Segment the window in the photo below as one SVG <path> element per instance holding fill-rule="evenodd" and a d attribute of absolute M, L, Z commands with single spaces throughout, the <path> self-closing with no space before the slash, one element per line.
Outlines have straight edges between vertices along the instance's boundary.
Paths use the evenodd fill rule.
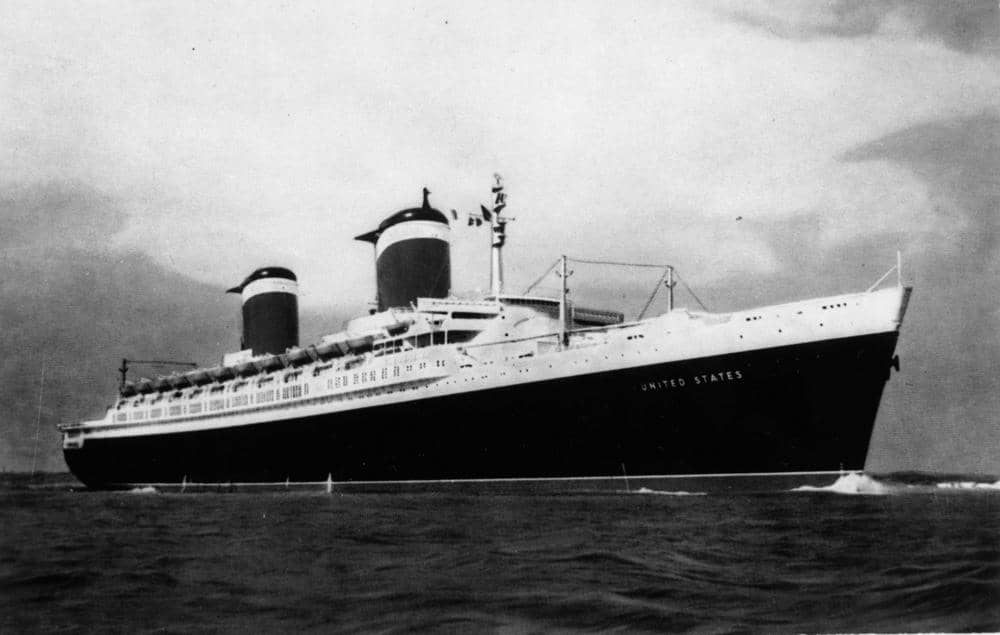
<path fill-rule="evenodd" d="M 168 412 L 169 416 L 179 416 L 181 413 L 181 405 L 174 405 L 169 407 Z"/>
<path fill-rule="evenodd" d="M 197 414 L 201 412 L 202 408 L 202 403 L 195 403 L 190 405 L 188 410 L 190 414 Z"/>

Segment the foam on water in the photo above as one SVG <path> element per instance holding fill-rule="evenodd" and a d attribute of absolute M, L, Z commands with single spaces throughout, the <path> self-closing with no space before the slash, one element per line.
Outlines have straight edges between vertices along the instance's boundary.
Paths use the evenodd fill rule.
<path fill-rule="evenodd" d="M 930 494 L 943 492 L 982 491 L 1000 491 L 1000 481 L 991 483 L 987 482 L 967 481 L 944 481 L 936 483 L 909 483 L 878 480 L 860 472 L 851 472 L 840 477 L 831 485 L 819 487 L 806 485 L 794 488 L 790 491 L 797 492 L 828 492 L 849 495 L 883 495 L 906 494 Z"/>
<path fill-rule="evenodd" d="M 826 486 L 813 486 L 805 485 L 794 488 L 790 491 L 827 492 L 849 495 L 884 495 L 892 493 L 894 488 L 887 484 L 876 480 L 859 472 L 851 472 L 839 477 L 833 484 Z"/>
<path fill-rule="evenodd" d="M 965 481 L 960 482 L 941 482 L 936 484 L 936 487 L 940 489 L 976 490 L 993 490 L 1000 491 L 1000 481 L 992 483 Z"/>
<path fill-rule="evenodd" d="M 640 494 L 647 494 L 671 496 L 703 496 L 707 494 L 706 492 L 671 491 L 657 490 L 642 487 L 637 490 L 635 490 L 631 493 Z"/>
<path fill-rule="evenodd" d="M 133 494 L 156 494 L 160 492 L 154 487 L 150 486 L 146 486 L 144 487 L 136 487 L 128 491 L 128 493 Z"/>

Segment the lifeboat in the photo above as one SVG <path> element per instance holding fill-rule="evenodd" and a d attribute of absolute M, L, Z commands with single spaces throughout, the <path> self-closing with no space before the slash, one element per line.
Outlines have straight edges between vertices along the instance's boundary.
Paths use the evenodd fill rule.
<path fill-rule="evenodd" d="M 249 360 L 235 365 L 235 373 L 241 377 L 245 377 L 251 375 L 256 374 L 261 371 L 256 364 L 251 360 Z"/>
<path fill-rule="evenodd" d="M 347 340 L 347 344 L 350 351 L 356 353 L 364 352 L 370 350 L 374 341 L 374 337 L 370 335 L 363 335 L 365 336 L 354 337 Z"/>
<path fill-rule="evenodd" d="M 135 383 L 130 381 L 126 381 L 123 385 L 120 390 L 120 395 L 123 397 L 129 397 L 134 396 L 137 392 L 137 388 Z"/>
<path fill-rule="evenodd" d="M 146 378 L 142 378 L 136 382 L 135 387 L 137 392 L 141 394 L 147 394 L 153 392 L 154 389 L 152 380 Z"/>
<path fill-rule="evenodd" d="M 156 377 L 152 382 L 152 390 L 158 392 L 162 392 L 171 389 L 171 383 L 168 377 Z"/>
<path fill-rule="evenodd" d="M 270 356 L 259 358 L 253 361 L 259 371 L 271 371 L 282 367 L 281 359 L 274 355 L 270 355 Z"/>
<path fill-rule="evenodd" d="M 341 355 L 336 344 L 332 343 L 322 343 L 316 347 L 317 353 L 321 359 L 329 359 Z"/>
<path fill-rule="evenodd" d="M 186 373 L 184 375 L 192 385 L 203 385 L 211 382 L 212 378 L 206 369 L 197 369 Z"/>
<path fill-rule="evenodd" d="M 176 373 L 171 375 L 167 378 L 172 389 L 181 389 L 190 386 L 192 382 L 186 374 L 178 374 Z"/>
<path fill-rule="evenodd" d="M 322 359 L 326 359 L 343 356 L 349 351 L 349 347 L 347 343 L 347 337 L 341 334 L 324 337 L 316 348 L 318 356 Z"/>
<path fill-rule="evenodd" d="M 235 377 L 235 372 L 232 367 L 222 366 L 217 366 L 207 370 L 207 372 L 214 381 L 222 382 Z"/>
<path fill-rule="evenodd" d="M 304 365 L 313 361 L 305 348 L 293 348 L 286 353 L 289 363 L 294 366 Z"/>

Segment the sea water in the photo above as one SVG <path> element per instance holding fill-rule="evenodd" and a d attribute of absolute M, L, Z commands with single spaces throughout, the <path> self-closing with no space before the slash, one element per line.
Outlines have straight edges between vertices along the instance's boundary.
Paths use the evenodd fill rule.
<path fill-rule="evenodd" d="M 635 632 L 1000 631 L 1000 484 L 964 479 L 912 483 L 848 474 L 823 487 L 805 484 L 767 493 L 704 492 L 646 483 L 615 491 L 519 491 L 515 493 L 452 490 L 363 493 L 333 490 L 212 493 L 165 493 L 151 487 L 129 492 L 78 492 L 70 481 L 34 487 L 10 482 L 0 490 L 0 632 L 89 631 L 170 632 L 358 632 L 417 629 L 457 632 L 618 631 Z"/>

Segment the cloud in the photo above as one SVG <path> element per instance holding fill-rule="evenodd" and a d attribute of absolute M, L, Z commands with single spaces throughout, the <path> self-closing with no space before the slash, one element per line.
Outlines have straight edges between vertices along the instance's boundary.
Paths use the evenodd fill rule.
<path fill-rule="evenodd" d="M 125 222 L 117 198 L 74 182 L 49 181 L 43 184 L 0 186 L 1 213 L 9 230 L 2 243 L 4 276 L 0 277 L 0 367 L 0 409 L 5 415 L 0 437 L 0 467 L 9 470 L 30 470 L 36 451 L 34 439 L 38 420 L 37 468 L 64 471 L 55 424 L 99 416 L 114 399 L 120 358 L 192 361 L 205 365 L 216 364 L 221 354 L 238 349 L 240 322 L 238 297 L 225 294 L 223 287 L 197 281 L 162 266 L 143 253 L 109 248 L 107 239 Z M 301 317 L 303 339 L 309 341 L 340 328 L 338 316 L 305 311 Z M 137 366 L 132 376 L 171 372 L 169 367 Z"/>
<path fill-rule="evenodd" d="M 850 162 L 870 162 L 890 160 L 906 167 L 934 188 L 933 211 L 957 242 L 950 251 L 963 254 L 963 264 L 973 268 L 965 273 L 980 273 L 994 265 L 1000 251 L 1000 188 L 1000 112 L 987 111 L 977 115 L 914 126 L 861 146 L 843 154 L 840 159 Z"/>
<path fill-rule="evenodd" d="M 893 37 L 912 36 L 939 42 L 951 49 L 965 53 L 1000 55 L 1000 7 L 991 0 L 974 0 L 943 2 L 932 0 L 895 0 L 879 2 L 864 0 L 838 0 L 804 3 L 778 0 L 731 12 L 732 19 L 749 26 L 766 31 L 776 37 L 803 40 L 829 37 L 850 38 L 878 35 Z"/>
<path fill-rule="evenodd" d="M 374 287 L 371 247 L 350 240 L 398 209 L 418 204 L 425 184 L 441 209 L 476 210 L 487 192 L 491 173 L 499 170 L 507 179 L 513 215 L 507 252 L 509 287 L 519 291 L 562 253 L 591 258 L 671 262 L 714 309 L 836 290 L 876 277 L 902 247 L 911 274 L 919 274 L 917 303 L 930 276 L 947 292 L 978 293 L 940 281 L 958 265 L 923 266 L 919 254 L 939 252 L 959 235 L 969 253 L 989 254 L 995 228 L 966 211 L 978 204 L 967 196 L 991 178 L 956 154 L 964 172 L 933 158 L 938 149 L 906 146 L 938 134 L 958 148 L 975 146 L 965 121 L 1000 108 L 992 4 L 761 3 L 733 18 L 728 7 L 679 2 L 612 8 L 592 3 L 527 6 L 428 4 L 403 10 L 393 5 L 259 6 L 250 11 L 192 4 L 98 8 L 67 19 L 58 5 L 18 5 L 0 22 L 0 110 L 0 171 L 11 184 L 0 190 L 20 206 L 1 244 L 80 251 L 110 259 L 80 269 L 80 276 L 112 275 L 115 292 L 101 299 L 110 304 L 143 288 L 125 285 L 123 270 L 134 266 L 141 282 L 180 293 L 189 284 L 196 302 L 219 302 L 205 290 L 231 286 L 257 265 L 285 264 L 299 273 L 303 305 L 340 316 L 363 311 Z M 452 270 L 456 292 L 487 286 L 488 261 L 486 233 L 455 226 Z M 67 294 L 65 274 L 40 265 L 24 273 Z M 640 306 L 649 284 L 635 284 Z M 233 319 L 223 310 L 209 320 Z"/>
<path fill-rule="evenodd" d="M 3 229 L 0 233 L 0 249 L 35 249 L 53 247 L 77 247 L 100 248 L 107 245 L 109 237 L 123 225 L 126 215 L 112 198 L 79 182 L 8 183 L 0 191 L 0 218 L 3 222 Z"/>
<path fill-rule="evenodd" d="M 892 376 L 885 395 L 868 464 L 870 470 L 924 469 L 1000 473 L 1000 460 L 981 449 L 1000 445 L 996 423 L 1000 405 L 1000 375 L 996 371 L 996 360 L 1000 358 L 1000 312 L 996 304 L 1000 288 L 1000 115 L 986 111 L 978 115 L 932 121 L 904 128 L 842 152 L 839 161 L 878 173 L 888 164 L 909 172 L 924 190 L 910 222 L 862 224 L 862 232 L 836 232 L 830 242 L 817 251 L 830 213 L 813 209 L 789 220 L 752 221 L 750 227 L 772 246 L 781 263 L 773 275 L 753 279 L 734 278 L 708 287 L 703 294 L 710 306 L 737 306 L 862 289 L 891 266 L 893 251 L 902 250 L 904 281 L 915 286 L 899 345 L 904 372 Z M 874 200 L 866 213 L 875 216 L 886 214 Z"/>

